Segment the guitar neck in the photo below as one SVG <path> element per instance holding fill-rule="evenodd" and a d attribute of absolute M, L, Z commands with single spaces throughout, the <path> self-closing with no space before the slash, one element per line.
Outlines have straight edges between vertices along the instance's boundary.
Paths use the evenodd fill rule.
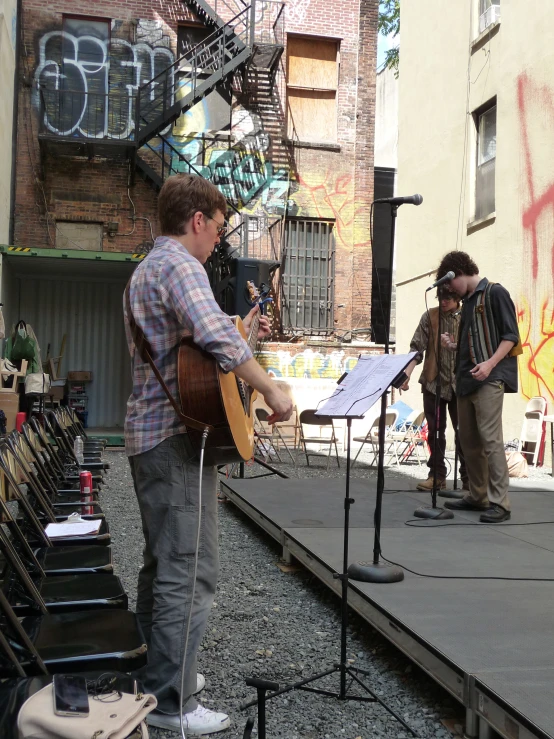
<path fill-rule="evenodd" d="M 258 311 L 254 317 L 251 324 L 250 331 L 247 342 L 249 347 L 252 352 L 254 352 L 257 343 L 257 339 L 259 327 L 259 322 L 260 312 Z"/>

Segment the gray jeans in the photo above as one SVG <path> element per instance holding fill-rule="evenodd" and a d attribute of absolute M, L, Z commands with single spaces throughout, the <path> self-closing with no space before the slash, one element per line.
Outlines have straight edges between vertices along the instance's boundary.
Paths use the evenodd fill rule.
<path fill-rule="evenodd" d="M 168 438 L 151 450 L 129 458 L 136 493 L 141 514 L 145 543 L 142 567 L 139 574 L 136 612 L 148 646 L 148 663 L 142 679 L 146 691 L 154 694 L 158 701 L 158 710 L 167 713 L 178 713 L 181 672 L 185 641 L 185 628 L 192 598 L 194 558 L 197 531 L 199 467 L 185 433 Z M 204 467 L 202 490 L 202 520 L 195 596 L 192 611 L 186 662 L 183 701 L 185 713 L 197 707 L 193 694 L 196 687 L 197 652 L 203 637 L 214 597 L 219 569 L 216 482 L 217 472 L 215 467 Z"/>

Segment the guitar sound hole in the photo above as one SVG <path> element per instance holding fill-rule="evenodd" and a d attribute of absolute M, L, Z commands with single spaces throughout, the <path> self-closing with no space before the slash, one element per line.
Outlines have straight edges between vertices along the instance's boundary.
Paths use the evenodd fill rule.
<path fill-rule="evenodd" d="M 244 411 L 247 416 L 249 415 L 250 411 L 250 404 L 251 400 L 252 390 L 249 385 L 248 385 L 240 379 L 236 377 L 238 391 L 240 396 Z"/>
<path fill-rule="evenodd" d="M 236 380 L 239 393 L 241 400 L 245 413 L 247 412 L 246 386 L 244 382 L 237 377 Z"/>

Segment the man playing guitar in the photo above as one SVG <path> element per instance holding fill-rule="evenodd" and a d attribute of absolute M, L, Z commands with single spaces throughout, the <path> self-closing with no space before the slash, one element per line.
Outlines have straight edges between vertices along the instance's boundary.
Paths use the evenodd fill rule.
<path fill-rule="evenodd" d="M 191 608 L 183 697 L 184 725 L 188 736 L 218 732 L 231 725 L 227 715 L 201 707 L 193 696 L 204 686 L 204 678 L 196 672 L 197 656 L 215 593 L 218 571 L 216 467 L 203 467 L 202 520 L 194 604 L 192 598 L 200 468 L 186 429 L 148 363 L 143 361 L 134 344 L 128 312 L 124 304 L 126 334 L 132 361 L 133 389 L 126 408 L 125 441 L 141 515 L 145 541 L 143 565 L 139 574 L 136 611 L 148 645 L 148 663 L 143 680 L 146 691 L 156 694 L 158 709 L 148 716 L 151 725 L 180 732 L 179 702 L 186 621 Z M 177 357 L 181 338 L 189 334 L 198 346 L 211 354 L 224 371 L 233 373 L 263 395 L 272 412 L 269 422 L 289 420 L 293 404 L 260 367 L 230 318 L 217 306 L 203 266 L 225 233 L 226 201 L 216 187 L 203 178 L 185 174 L 168 178 L 161 190 L 157 207 L 162 235 L 156 239 L 153 249 L 135 271 L 129 286 L 129 300 L 134 320 L 150 344 L 155 365 L 173 396 L 178 398 Z M 269 321 L 260 316 L 259 339 L 269 335 Z M 243 321 L 247 332 L 257 310 L 257 305 Z"/>

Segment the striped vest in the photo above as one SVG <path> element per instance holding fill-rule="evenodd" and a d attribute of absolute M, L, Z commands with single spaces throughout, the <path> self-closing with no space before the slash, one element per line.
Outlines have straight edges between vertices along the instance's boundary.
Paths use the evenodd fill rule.
<path fill-rule="evenodd" d="M 500 342 L 491 303 L 491 289 L 495 283 L 489 282 L 484 289 L 478 296 L 468 332 L 470 358 L 475 364 L 479 364 L 491 358 L 499 346 Z M 523 353 L 520 339 L 517 344 L 510 350 L 508 356 L 517 356 Z"/>

